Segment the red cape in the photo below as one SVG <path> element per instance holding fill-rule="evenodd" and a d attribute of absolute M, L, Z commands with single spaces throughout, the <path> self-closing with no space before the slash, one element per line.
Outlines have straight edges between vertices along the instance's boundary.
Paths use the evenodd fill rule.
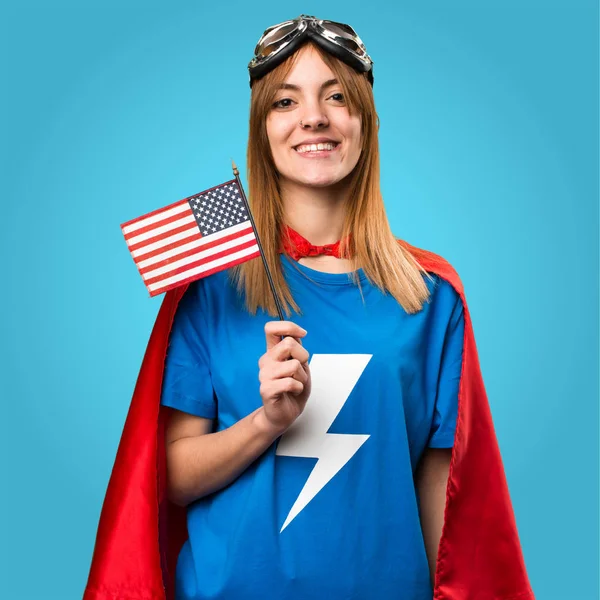
<path fill-rule="evenodd" d="M 175 567 L 179 551 L 187 537 L 186 510 L 171 503 L 166 496 L 166 469 L 164 443 L 164 428 L 168 409 L 160 406 L 161 384 L 169 334 L 178 303 L 189 285 L 185 284 L 166 293 L 150 338 L 127 417 L 101 513 L 91 568 L 83 600 L 173 600 Z M 482 377 L 470 318 L 461 281 L 452 266 L 440 256 L 400 241 L 427 271 L 439 275 L 454 287 L 463 300 L 465 321 L 462 373 L 459 388 L 458 416 L 446 496 L 445 519 L 439 547 L 434 588 L 434 600 L 533 600 L 534 596 L 527 577 L 505 475 Z"/>

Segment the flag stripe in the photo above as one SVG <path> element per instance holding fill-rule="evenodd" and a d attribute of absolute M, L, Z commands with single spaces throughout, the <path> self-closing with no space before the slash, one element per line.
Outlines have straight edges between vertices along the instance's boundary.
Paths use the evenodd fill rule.
<path fill-rule="evenodd" d="M 170 236 L 163 235 L 158 241 L 147 244 L 138 245 L 138 249 L 132 251 L 131 253 L 135 261 L 139 264 L 140 258 L 150 258 L 165 252 L 170 248 L 180 246 L 188 242 L 193 239 L 202 239 L 202 236 L 197 227 L 186 227 L 184 230 Z"/>
<path fill-rule="evenodd" d="M 233 254 L 230 248 L 220 250 L 220 246 L 210 250 L 208 254 L 201 253 L 193 257 L 189 257 L 183 261 L 179 261 L 179 265 L 173 268 L 165 267 L 158 269 L 159 273 L 155 276 L 151 271 L 147 276 L 143 276 L 146 285 L 150 286 L 158 281 L 168 281 L 181 275 L 190 272 L 202 272 L 202 265 L 213 262 L 218 259 L 225 258 Z M 251 239 L 251 240 L 235 246 L 239 251 L 243 251 L 257 247 L 256 238 Z M 196 271 L 197 267 L 201 270 Z"/>
<path fill-rule="evenodd" d="M 181 278 L 171 278 L 165 285 L 159 286 L 147 286 L 151 297 L 179 286 L 228 268 L 260 256 L 260 252 L 257 245 L 256 251 L 250 253 L 246 250 L 228 256 L 228 260 L 221 259 L 214 261 L 214 267 L 212 262 L 195 270 L 186 278 L 183 273 Z"/>
<path fill-rule="evenodd" d="M 166 234 L 161 234 L 159 241 L 151 243 L 147 246 L 139 245 L 131 252 L 136 262 L 139 262 L 139 257 L 149 258 L 158 254 L 166 251 L 165 246 L 170 245 L 173 247 L 179 246 L 190 241 L 188 238 L 193 234 L 197 234 L 198 239 L 203 238 L 197 227 L 193 227 L 170 237 Z M 224 230 L 213 233 L 206 237 L 207 242 L 223 238 L 233 233 L 248 229 L 251 226 L 249 220 L 228 228 Z"/>
<path fill-rule="evenodd" d="M 130 238 L 127 242 L 133 247 L 142 242 L 150 240 L 166 232 L 172 233 L 173 230 L 186 225 L 193 224 L 197 226 L 195 217 L 190 209 L 186 215 L 180 216 L 177 220 L 165 225 L 159 226 L 143 233 Z"/>
<path fill-rule="evenodd" d="M 121 226 L 124 235 L 127 238 L 130 233 L 169 217 L 180 213 L 186 210 L 189 205 L 186 198 L 167 207 L 158 210 L 123 224 Z"/>
<path fill-rule="evenodd" d="M 191 209 L 188 205 L 186 210 L 179 211 L 178 213 L 161 219 L 157 218 L 156 222 L 148 225 L 126 235 L 125 236 L 125 240 L 136 239 L 144 233 L 155 231 L 160 231 L 162 227 L 173 223 L 177 223 L 178 221 L 186 216 L 186 212 L 193 216 Z"/>
<path fill-rule="evenodd" d="M 129 247 L 132 252 L 143 248 L 152 243 L 161 241 L 162 240 L 167 240 L 171 235 L 187 231 L 190 236 L 194 232 L 198 231 L 197 223 L 192 223 L 190 224 L 185 224 L 156 236 L 152 237 L 145 241 L 140 241 L 139 243 L 130 245 Z"/>
<path fill-rule="evenodd" d="M 167 248 L 154 252 L 152 256 L 147 257 L 137 263 L 140 273 L 145 274 L 150 268 L 157 268 L 163 263 L 168 263 L 192 254 L 199 254 L 198 249 L 202 248 L 202 252 L 211 248 L 232 240 L 241 239 L 240 243 L 255 236 L 249 221 L 244 229 L 216 239 L 213 235 L 205 237 L 200 236 L 192 241 L 186 241 L 171 245 Z M 229 232 L 229 230 L 225 230 L 221 233 Z"/>
<path fill-rule="evenodd" d="M 216 244 L 209 248 L 200 252 L 193 250 L 184 256 L 173 259 L 167 259 L 163 261 L 158 265 L 152 265 L 144 269 L 140 269 L 140 272 L 145 281 L 150 281 L 155 280 L 158 276 L 162 277 L 172 272 L 176 274 L 183 266 L 200 264 L 202 260 L 209 260 L 216 256 L 229 251 L 233 248 L 237 247 L 241 248 L 246 247 L 248 243 L 255 243 L 255 238 L 253 233 L 242 237 L 236 237 L 228 242 Z"/>
<path fill-rule="evenodd" d="M 156 236 L 156 240 L 153 239 L 149 242 L 141 242 L 133 246 L 128 246 L 135 261 L 141 256 L 145 256 L 154 252 L 164 252 L 164 247 L 170 244 L 175 244 L 194 236 L 202 237 L 197 225 L 185 225 L 172 231 Z"/>

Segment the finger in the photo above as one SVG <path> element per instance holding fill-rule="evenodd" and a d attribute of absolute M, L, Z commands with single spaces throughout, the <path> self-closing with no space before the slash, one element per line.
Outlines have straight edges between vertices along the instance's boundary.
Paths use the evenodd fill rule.
<path fill-rule="evenodd" d="M 260 393 L 262 397 L 272 399 L 284 393 L 289 393 L 293 395 L 300 395 L 304 389 L 304 384 L 291 377 L 277 379 L 267 381 L 261 384 L 260 389 Z"/>
<path fill-rule="evenodd" d="M 297 359 L 291 358 L 281 361 L 275 361 L 271 360 L 263 364 L 258 373 L 258 379 L 261 383 L 283 378 L 288 377 L 292 377 L 305 384 L 309 380 L 310 374 L 307 363 L 302 363 Z"/>
<path fill-rule="evenodd" d="M 309 354 L 307 350 L 297 342 L 298 341 L 291 337 L 286 337 L 268 351 L 268 355 L 275 361 L 284 361 L 291 357 L 298 360 L 301 364 L 307 362 L 309 358 Z"/>
<path fill-rule="evenodd" d="M 282 390 L 284 392 L 296 396 L 300 395 L 304 390 L 304 384 L 300 382 L 293 378 L 283 378 L 285 379 L 276 380 L 277 382 L 281 382 Z"/>
<path fill-rule="evenodd" d="M 288 377 L 291 377 L 299 381 L 304 384 L 308 381 L 308 373 L 303 368 L 299 360 L 295 359 L 290 359 L 290 360 L 275 364 L 272 370 L 271 378 L 276 379 L 280 379 Z"/>
<path fill-rule="evenodd" d="M 265 324 L 265 331 L 267 350 L 271 349 L 281 341 L 282 336 L 290 336 L 296 338 L 301 338 L 305 336 L 307 332 L 298 325 L 290 321 L 270 321 Z"/>

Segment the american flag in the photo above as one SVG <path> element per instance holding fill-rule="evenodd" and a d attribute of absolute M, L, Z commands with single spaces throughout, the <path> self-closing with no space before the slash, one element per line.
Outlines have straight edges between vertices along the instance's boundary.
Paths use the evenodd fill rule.
<path fill-rule="evenodd" d="M 243 200 L 237 181 L 235 179 L 122 224 L 121 228 L 131 254 L 151 297 L 181 285 L 260 256 L 259 248 L 246 206 Z"/>

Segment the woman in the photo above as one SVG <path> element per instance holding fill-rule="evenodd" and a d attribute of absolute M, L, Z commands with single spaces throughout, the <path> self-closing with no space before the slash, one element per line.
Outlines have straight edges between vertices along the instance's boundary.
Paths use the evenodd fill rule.
<path fill-rule="evenodd" d="M 144 362 L 165 356 L 163 380 L 147 386 L 160 389 L 161 406 L 158 435 L 159 491 L 168 495 L 169 509 L 159 512 L 163 577 L 170 596 L 174 550 L 178 554 L 174 590 L 176 599 L 225 598 L 400 598 L 412 600 L 439 598 L 533 598 L 525 573 L 501 465 L 479 375 L 471 329 L 458 277 L 445 260 L 395 239 L 389 228 L 379 188 L 378 124 L 372 94 L 372 62 L 358 37 L 350 27 L 304 16 L 266 30 L 250 65 L 252 93 L 247 167 L 251 207 L 276 289 L 289 320 L 279 321 L 261 261 L 254 260 L 187 285 L 170 304 Z M 137 565 L 116 577 L 98 543 L 87 592 L 89 599 L 140 595 Z M 188 540 L 167 538 L 169 515 L 177 514 L 176 505 L 186 512 Z M 120 543 L 109 542 L 113 562 Z M 454 446 L 454 473 L 448 486 Z M 490 481 L 471 481 L 486 474 Z M 100 530 L 109 531 L 107 516 Z M 141 375 L 142 386 L 152 377 Z"/>

